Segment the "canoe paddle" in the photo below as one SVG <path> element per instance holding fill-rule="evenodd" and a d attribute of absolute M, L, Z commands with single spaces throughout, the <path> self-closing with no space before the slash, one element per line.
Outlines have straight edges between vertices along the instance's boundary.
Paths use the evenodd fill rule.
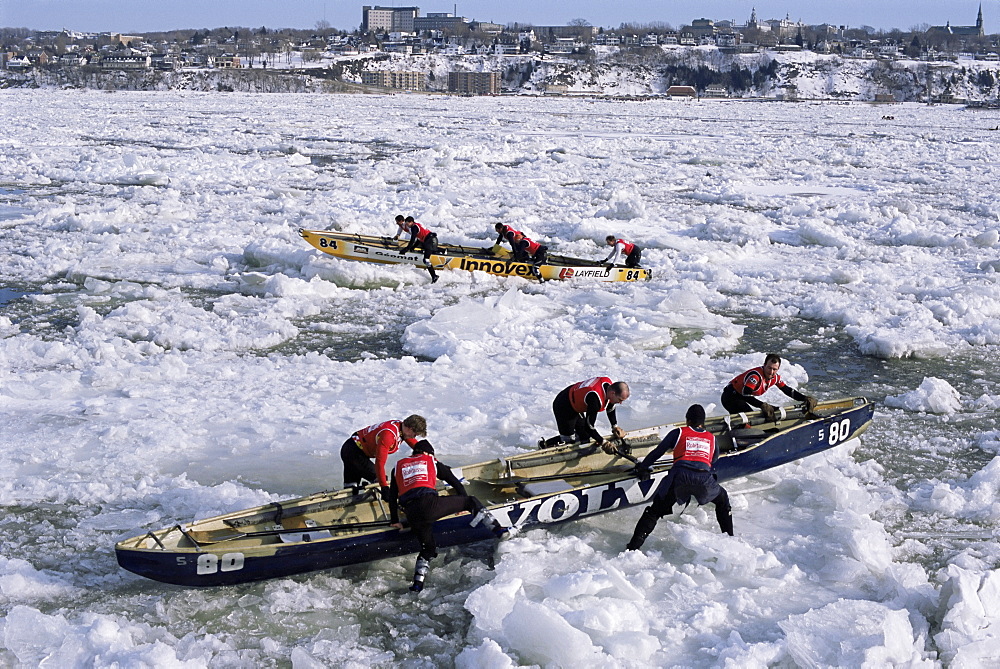
<path fill-rule="evenodd" d="M 523 483 L 527 483 L 568 479 L 573 479 L 593 476 L 608 475 L 621 475 L 629 470 L 618 467 L 615 468 L 609 468 L 576 472 L 568 472 L 556 474 L 525 477 L 511 476 L 490 480 L 483 479 L 482 482 L 490 485 L 504 487 L 518 485 Z"/>
<path fill-rule="evenodd" d="M 635 464 L 639 464 L 639 460 L 635 457 L 631 455 L 631 447 L 624 437 L 613 437 L 607 441 L 615 445 L 611 451 L 606 450 L 604 451 L 610 455 L 617 455 L 626 459 Z"/>

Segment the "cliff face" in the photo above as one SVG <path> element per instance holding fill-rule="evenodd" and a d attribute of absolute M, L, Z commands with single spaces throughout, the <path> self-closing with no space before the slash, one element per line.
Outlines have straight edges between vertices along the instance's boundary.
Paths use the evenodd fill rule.
<path fill-rule="evenodd" d="M 715 48 L 694 48 L 627 51 L 600 49 L 586 56 L 556 57 L 533 54 L 514 56 L 461 56 L 381 54 L 330 60 L 321 68 L 306 69 L 184 70 L 176 72 L 110 73 L 95 70 L 34 70 L 20 75 L 0 70 L 0 86 L 157 90 L 169 89 L 268 92 L 347 92 L 360 90 L 361 73 L 366 70 L 426 71 L 429 91 L 445 91 L 449 71 L 500 71 L 504 90 L 524 94 L 553 93 L 643 96 L 663 94 L 670 85 L 690 85 L 702 92 L 710 85 L 722 86 L 731 96 L 807 99 L 875 100 L 877 96 L 890 96 L 897 101 L 919 101 L 946 96 L 972 101 L 995 100 L 1000 96 L 1000 63 L 969 60 L 931 62 L 904 60 L 859 59 L 809 53 L 782 53 L 726 54 Z"/>
<path fill-rule="evenodd" d="M 394 55 L 390 58 L 355 60 L 343 67 L 344 79 L 360 82 L 360 72 L 366 69 L 422 70 L 429 74 L 428 88 L 444 91 L 449 70 L 502 72 L 504 89 L 527 94 L 556 90 L 574 93 L 641 96 L 663 94 L 670 85 L 692 85 L 702 91 L 711 84 L 721 85 L 733 96 L 760 97 L 796 97 L 803 99 L 875 100 L 876 95 L 891 95 L 898 101 L 923 101 L 930 96 L 950 95 L 971 100 L 997 99 L 1000 80 L 1000 63 L 969 60 L 928 62 L 907 60 L 858 59 L 810 53 L 780 53 L 726 54 L 715 48 L 700 47 L 679 49 L 649 49 L 638 51 L 598 50 L 590 55 L 578 57 L 502 56 L 472 56 L 452 57 L 429 55 L 414 56 Z"/>
<path fill-rule="evenodd" d="M 925 101 L 928 95 L 935 97 L 947 95 L 972 101 L 996 99 L 1000 93 L 1000 63 L 979 61 L 937 62 L 856 59 L 807 53 L 732 55 L 721 54 L 718 50 L 689 49 L 682 52 L 666 52 L 645 57 L 620 55 L 577 62 L 541 61 L 519 71 L 524 82 L 517 82 L 517 76 L 506 76 L 507 82 L 522 90 L 542 90 L 548 85 L 563 85 L 567 92 L 590 92 L 619 95 L 661 95 L 670 85 L 692 85 L 702 92 L 712 84 L 725 88 L 732 96 L 812 99 L 875 100 L 877 96 L 888 95 L 899 101 Z"/>
<path fill-rule="evenodd" d="M 428 72 L 430 90 L 445 90 L 449 70 L 502 72 L 504 89 L 527 94 L 557 90 L 566 93 L 641 96 L 662 94 L 672 85 L 692 85 L 701 91 L 713 84 L 724 87 L 730 95 L 752 97 L 793 97 L 807 99 L 875 100 L 877 95 L 888 95 L 899 101 L 925 101 L 929 92 L 932 97 L 948 95 L 973 101 L 996 99 L 1000 93 L 1000 63 L 969 60 L 929 62 L 906 60 L 859 59 L 809 53 L 782 53 L 726 54 L 715 48 L 651 49 L 637 51 L 600 50 L 585 57 L 556 57 L 536 55 L 447 57 L 431 55 L 413 56 L 395 55 L 377 60 L 359 59 L 343 66 L 344 79 L 359 82 L 364 69 L 390 69 Z"/>

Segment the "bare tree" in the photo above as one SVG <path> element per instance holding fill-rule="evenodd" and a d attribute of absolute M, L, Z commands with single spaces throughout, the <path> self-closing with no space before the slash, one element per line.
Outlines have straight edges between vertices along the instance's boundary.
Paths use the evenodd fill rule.
<path fill-rule="evenodd" d="M 585 19 L 577 18 L 569 21 L 567 25 L 576 28 L 575 32 L 578 39 L 589 38 L 592 34 L 592 25 Z"/>

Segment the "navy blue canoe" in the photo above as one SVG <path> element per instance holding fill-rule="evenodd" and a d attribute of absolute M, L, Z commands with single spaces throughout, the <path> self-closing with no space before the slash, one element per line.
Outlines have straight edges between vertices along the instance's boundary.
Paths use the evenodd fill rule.
<path fill-rule="evenodd" d="M 186 586 L 230 585 L 367 562 L 417 552 L 419 546 L 409 531 L 389 527 L 387 506 L 373 487 L 359 491 L 352 489 L 328 491 L 144 533 L 115 544 L 119 566 L 156 581 Z M 682 422 L 628 432 L 610 455 L 594 445 L 540 450 L 454 469 L 470 493 L 478 497 L 504 526 L 521 529 L 576 520 L 649 502 L 664 482 L 671 466 L 671 454 L 664 455 L 647 480 L 638 480 L 632 471 L 633 463 L 654 448 L 664 434 Z M 873 421 L 874 405 L 864 397 L 821 402 L 811 414 L 802 407 L 782 407 L 772 422 L 757 414 L 711 417 L 705 427 L 715 433 L 721 454 L 717 467 L 720 481 L 751 475 L 839 445 L 861 435 Z M 434 531 L 440 548 L 496 539 L 485 525 L 472 526 L 470 514 L 464 513 L 438 520 Z"/>

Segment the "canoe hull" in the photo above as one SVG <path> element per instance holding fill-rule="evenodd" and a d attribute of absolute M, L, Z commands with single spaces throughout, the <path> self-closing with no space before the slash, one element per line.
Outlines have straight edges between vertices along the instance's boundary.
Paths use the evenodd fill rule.
<path fill-rule="evenodd" d="M 314 540 L 258 544 L 250 541 L 223 541 L 205 545 L 192 540 L 180 545 L 196 531 L 181 526 L 128 539 L 116 544 L 116 555 L 120 566 L 139 575 L 166 583 L 187 586 L 232 585 L 396 557 L 416 552 L 419 547 L 411 533 L 388 527 L 342 531 Z M 630 475 L 628 462 L 613 459 L 592 472 L 602 476 L 587 479 L 587 471 L 574 466 L 578 453 L 586 453 L 585 458 L 609 460 L 595 446 L 582 449 L 556 449 L 463 468 L 493 472 L 494 479 L 504 465 L 507 473 L 529 474 L 521 479 L 556 483 L 552 491 L 533 494 L 522 489 L 506 503 L 492 502 L 494 496 L 478 494 L 504 525 L 521 529 L 567 522 L 647 503 L 667 484 L 669 458 L 643 482 Z M 801 418 L 794 426 L 768 434 L 737 437 L 737 449 L 721 427 L 721 418 L 711 418 L 709 429 L 721 431 L 717 441 L 722 451 L 717 467 L 720 481 L 751 475 L 836 446 L 857 437 L 867 429 L 873 417 L 874 405 L 860 397 L 831 403 L 824 418 Z M 472 527 L 467 512 L 437 521 L 434 534 L 440 548 L 494 539 L 492 534 L 482 526 Z M 231 527 L 240 525 L 239 519 L 255 518 L 275 513 L 271 507 L 260 507 L 192 524 L 218 526 L 222 518 Z M 642 446 L 633 452 L 640 457 L 656 445 L 662 432 L 677 424 L 648 429 L 647 434 L 634 440 Z M 557 464 L 545 465 L 558 473 L 531 478 L 531 462 L 548 459 Z M 283 504 L 293 506 L 303 500 L 292 500 Z M 473 479 L 469 487 L 485 484 Z M 563 479 L 579 481 L 570 487 Z M 330 502 L 311 503 L 314 508 Z M 317 495 L 304 500 L 326 499 Z"/>
<path fill-rule="evenodd" d="M 860 436 L 870 426 L 874 413 L 874 404 L 866 403 L 828 417 L 806 423 L 797 428 L 762 440 L 758 443 L 728 457 L 724 455 L 719 459 L 716 469 L 720 481 L 750 475 L 818 453 Z"/>
<path fill-rule="evenodd" d="M 116 548 L 116 559 L 122 568 L 150 579 L 175 585 L 199 587 L 233 585 L 358 564 L 418 552 L 419 546 L 410 533 L 388 529 L 375 533 L 319 541 L 285 544 L 276 544 L 248 549 L 205 546 L 198 550 L 169 550 L 125 548 L 120 544 Z M 468 515 L 441 520 L 434 526 L 437 545 L 443 548 L 490 539 L 493 535 L 482 527 L 470 527 Z"/>
<path fill-rule="evenodd" d="M 310 230 L 300 230 L 300 235 L 313 246 L 323 252 L 342 259 L 380 264 L 399 264 L 424 267 L 422 254 L 417 252 L 401 253 L 402 244 L 390 238 Z M 442 253 L 430 255 L 430 262 L 436 270 L 449 270 L 480 271 L 499 276 L 517 276 L 531 280 L 535 280 L 530 263 L 516 262 L 510 258 L 492 254 L 489 249 L 475 248 L 443 244 L 439 246 Z M 644 268 L 631 269 L 618 266 L 610 268 L 600 263 L 562 256 L 552 255 L 548 264 L 540 265 L 538 270 L 544 280 L 562 280 L 608 282 L 627 282 L 651 279 L 651 270 Z"/>

